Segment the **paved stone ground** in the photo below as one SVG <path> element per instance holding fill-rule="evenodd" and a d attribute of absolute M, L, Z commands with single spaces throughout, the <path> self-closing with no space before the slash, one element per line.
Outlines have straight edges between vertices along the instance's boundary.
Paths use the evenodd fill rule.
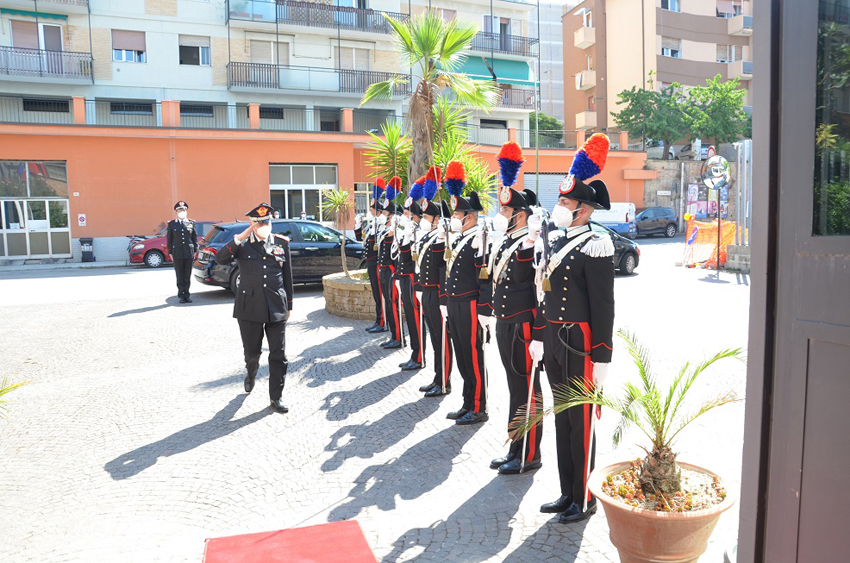
<path fill-rule="evenodd" d="M 538 505 L 558 497 L 552 423 L 543 434 L 544 468 L 528 476 L 499 476 L 486 465 L 505 450 L 506 384 L 494 348 L 489 353 L 491 422 L 475 427 L 455 427 L 444 416 L 460 404 L 459 392 L 440 400 L 424 400 L 416 390 L 432 373 L 398 372 L 405 353 L 381 351 L 377 339 L 362 331 L 366 324 L 326 315 L 319 288 L 300 288 L 287 336 L 290 371 L 284 396 L 291 411 L 283 416 L 269 410 L 264 366 L 251 396 L 242 391 L 243 366 L 236 322 L 231 318 L 232 298 L 227 291 L 193 285 L 195 304 L 177 306 L 172 271 L 116 268 L 100 270 L 24 270 L 0 272 L 0 373 L 32 383 L 9 396 L 10 415 L 0 422 L 0 560 L 17 562 L 44 561 L 201 562 L 205 538 L 357 519 L 380 562 L 469 562 L 618 562 L 602 511 L 587 522 L 566 527 L 538 512 Z M 748 291 L 745 278 L 725 274 L 716 283 L 705 272 L 673 268 L 683 244 L 675 241 L 642 241 L 643 259 L 636 276 L 617 279 L 617 325 L 634 330 L 655 352 L 655 368 L 660 374 L 724 346 L 746 346 Z M 744 404 L 737 404 L 706 417 L 679 440 L 681 459 L 708 466 L 728 476 L 733 491 L 739 484 Z M 707 397 L 729 386 L 743 394 L 745 367 L 732 362 L 705 375 L 699 392 Z M 702 562 L 721 562 L 724 549 L 736 536 L 737 509 L 723 517 Z M 616 421 L 605 415 L 599 425 L 599 464 L 639 455 L 634 445 L 614 451 L 606 437 Z M 609 389 L 634 375 L 622 345 L 617 347 Z M 641 439 L 633 432 L 625 444 Z"/>

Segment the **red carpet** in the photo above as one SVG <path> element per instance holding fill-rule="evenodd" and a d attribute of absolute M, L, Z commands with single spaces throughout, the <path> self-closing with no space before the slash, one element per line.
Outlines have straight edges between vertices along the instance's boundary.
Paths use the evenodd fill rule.
<path fill-rule="evenodd" d="M 275 562 L 296 563 L 376 563 L 376 559 L 368 545 L 358 523 L 352 520 L 331 523 L 308 527 L 212 539 L 207 540 L 204 559 L 204 563 L 271 563 Z"/>

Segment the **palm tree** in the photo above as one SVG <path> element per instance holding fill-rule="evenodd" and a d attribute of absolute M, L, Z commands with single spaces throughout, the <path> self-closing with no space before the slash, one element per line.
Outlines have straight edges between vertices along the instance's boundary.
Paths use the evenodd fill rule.
<path fill-rule="evenodd" d="M 388 179 L 394 176 L 399 176 L 402 181 L 402 186 L 408 185 L 407 176 L 407 171 L 412 149 L 410 138 L 404 134 L 402 126 L 396 122 L 388 122 L 381 125 L 382 137 L 369 132 L 373 140 L 369 145 L 366 154 L 368 161 L 376 176 Z"/>
<path fill-rule="evenodd" d="M 392 28 L 394 38 L 402 57 L 420 80 L 410 97 L 407 125 L 413 148 L 407 171 L 407 178 L 418 178 L 424 174 L 433 158 L 432 147 L 434 115 L 433 108 L 443 88 L 449 89 L 460 104 L 465 106 L 484 109 L 494 107 L 498 91 L 492 82 L 475 80 L 458 70 L 467 58 L 466 52 L 478 30 L 476 23 L 453 20 L 446 22 L 434 12 L 428 11 L 401 23 L 383 14 Z M 398 77 L 370 85 L 362 99 L 361 105 L 373 100 L 390 100 L 397 84 L 406 82 L 405 78 Z"/>
<path fill-rule="evenodd" d="M 346 240 L 345 229 L 349 219 L 353 203 L 349 196 L 349 192 L 339 188 L 331 190 L 324 190 L 322 197 L 322 210 L 324 215 L 333 217 L 334 226 L 342 233 L 340 239 L 342 267 L 346 276 L 350 277 L 347 265 L 345 249 Z"/>
<path fill-rule="evenodd" d="M 27 381 L 20 382 L 16 383 L 10 383 L 7 377 L 4 377 L 0 386 L 0 415 L 6 416 L 5 415 L 8 409 L 5 404 L 5 400 L 1 398 L 5 395 L 18 388 L 28 383 Z"/>
<path fill-rule="evenodd" d="M 625 432 L 633 425 L 645 434 L 652 445 L 641 465 L 641 484 L 645 493 L 671 495 L 681 490 L 681 475 L 672 446 L 674 440 L 681 431 L 696 419 L 714 408 L 742 400 L 732 391 L 727 391 L 705 400 L 694 409 L 685 410 L 684 403 L 698 376 L 714 363 L 726 357 L 744 361 L 740 348 L 723 350 L 694 366 L 687 362 L 666 389 L 661 388 L 651 371 L 649 352 L 630 334 L 621 330 L 618 334 L 625 342 L 639 372 L 640 384 L 626 383 L 624 396 L 620 398 L 606 396 L 592 386 L 587 387 L 579 381 L 572 386 L 563 386 L 553 389 L 554 406 L 534 413 L 526 425 L 524 405 L 512 423 L 512 434 L 521 436 L 550 414 L 556 414 L 570 408 L 588 404 L 607 408 L 620 416 L 613 435 L 614 446 L 618 446 Z"/>

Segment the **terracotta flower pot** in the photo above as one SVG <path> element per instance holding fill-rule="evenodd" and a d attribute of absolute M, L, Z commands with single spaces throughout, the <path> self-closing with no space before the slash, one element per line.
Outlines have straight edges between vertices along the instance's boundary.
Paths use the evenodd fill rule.
<path fill-rule="evenodd" d="M 594 470 L 589 479 L 589 489 L 602 505 L 609 525 L 611 541 L 618 550 L 622 563 L 695 563 L 706 550 L 708 540 L 721 514 L 734 505 L 735 500 L 728 490 L 725 501 L 711 508 L 692 512 L 678 513 L 657 512 L 628 506 L 602 492 L 602 484 L 607 475 L 618 473 L 628 468 L 630 462 L 621 462 Z M 713 473 L 695 465 L 679 463 L 681 467 L 709 474 Z"/>

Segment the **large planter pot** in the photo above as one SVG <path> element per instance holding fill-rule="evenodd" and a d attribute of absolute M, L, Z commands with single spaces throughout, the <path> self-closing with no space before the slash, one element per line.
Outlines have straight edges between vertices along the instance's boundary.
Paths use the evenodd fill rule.
<path fill-rule="evenodd" d="M 374 320 L 375 314 L 375 304 L 372 296 L 370 283 L 365 270 L 350 271 L 351 279 L 343 273 L 332 274 L 322 277 L 326 311 L 333 315 L 360 320 Z"/>
<path fill-rule="evenodd" d="M 589 479 L 589 489 L 602 505 L 609 525 L 611 541 L 618 550 L 622 563 L 696 563 L 707 547 L 707 542 L 721 514 L 734 505 L 735 500 L 728 490 L 726 499 L 720 504 L 708 509 L 682 513 L 667 513 L 641 509 L 628 506 L 602 492 L 602 484 L 608 474 L 616 474 L 628 468 L 630 462 L 621 462 L 594 470 Z M 678 463 L 683 468 L 710 474 L 714 474 L 700 467 L 684 463 Z"/>

